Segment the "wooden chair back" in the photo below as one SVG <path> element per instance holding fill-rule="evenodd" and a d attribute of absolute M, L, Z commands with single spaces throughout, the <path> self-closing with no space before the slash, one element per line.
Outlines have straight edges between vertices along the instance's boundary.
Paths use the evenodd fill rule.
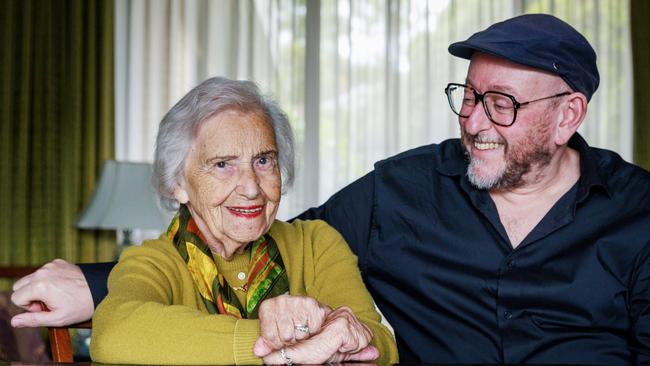
<path fill-rule="evenodd" d="M 74 361 L 72 344 L 70 334 L 70 329 L 92 329 L 92 320 L 63 327 L 48 327 L 48 334 L 50 342 L 53 363 L 73 363 Z M 41 304 L 41 308 L 45 311 L 50 311 L 45 304 Z"/>
<path fill-rule="evenodd" d="M 7 278 L 11 279 L 23 277 L 35 271 L 39 267 L 29 266 L 0 266 L 0 278 Z"/>

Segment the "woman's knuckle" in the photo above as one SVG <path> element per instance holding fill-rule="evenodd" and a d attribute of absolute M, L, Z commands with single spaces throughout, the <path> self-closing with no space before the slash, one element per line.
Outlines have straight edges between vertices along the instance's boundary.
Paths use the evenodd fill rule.
<path fill-rule="evenodd" d="M 286 343 L 292 341 L 293 339 L 293 334 L 288 332 L 284 332 L 280 337 L 282 341 Z"/>
<path fill-rule="evenodd" d="M 266 327 L 262 327 L 260 330 L 261 337 L 267 340 L 271 340 L 275 338 L 274 336 L 274 332 L 273 332 L 269 329 Z"/>
<path fill-rule="evenodd" d="M 338 318 L 334 319 L 332 323 L 335 328 L 340 332 L 349 330 L 349 323 L 347 319 L 343 317 L 336 317 Z"/>

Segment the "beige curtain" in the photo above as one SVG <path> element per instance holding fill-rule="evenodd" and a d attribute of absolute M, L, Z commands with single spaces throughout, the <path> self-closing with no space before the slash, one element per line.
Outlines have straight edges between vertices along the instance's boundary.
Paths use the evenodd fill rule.
<path fill-rule="evenodd" d="M 549 13 L 563 19 L 585 35 L 597 52 L 601 81 L 600 87 L 589 104 L 588 116 L 579 131 L 591 145 L 612 150 L 631 160 L 631 60 L 629 34 L 629 8 L 627 3 L 616 0 L 586 0 L 576 1 L 554 0 L 449 0 L 322 0 L 321 20 L 320 109 L 320 161 L 313 165 L 320 168 L 319 200 L 323 201 L 338 189 L 371 169 L 374 162 L 396 153 L 421 145 L 437 142 L 460 135 L 457 119 L 450 110 L 443 91 L 447 82 L 461 82 L 465 79 L 468 62 L 450 55 L 447 50 L 450 42 L 462 40 L 495 22 L 524 13 Z M 639 17 L 639 22 L 647 35 L 647 17 Z"/>
<path fill-rule="evenodd" d="M 152 161 L 158 124 L 166 112 L 188 91 L 206 78 L 214 76 L 253 80 L 258 83 L 263 91 L 273 95 L 288 114 L 297 138 L 298 149 L 304 152 L 305 140 L 305 45 L 306 41 L 305 18 L 308 6 L 312 8 L 320 6 L 318 0 L 310 0 L 307 5 L 304 0 L 116 0 L 116 140 L 116 156 L 118 160 L 139 161 Z M 298 154 L 299 168 L 294 187 L 282 200 L 279 216 L 287 219 L 304 210 L 304 198 L 313 184 L 306 183 L 314 176 L 306 172 L 312 167 L 303 160 L 305 154 Z M 316 70 L 309 75 L 318 75 Z"/>
<path fill-rule="evenodd" d="M 57 257 L 76 262 L 85 262 L 111 259 L 114 249 L 114 234 L 107 232 L 78 231 L 74 226 L 77 215 L 91 195 L 102 161 L 114 156 L 113 109 L 113 1 L 72 0 L 64 1 L 3 0 L 0 12 L 0 108 L 0 265 L 38 265 Z"/>
<path fill-rule="evenodd" d="M 634 162 L 650 171 L 650 103 L 648 102 L 650 98 L 650 28 L 648 25 L 648 19 L 650 19 L 650 2 L 643 0 L 632 0 L 630 5 L 632 49 L 633 55 L 634 85 L 634 135 L 633 150 Z"/>
<path fill-rule="evenodd" d="M 580 131 L 591 145 L 616 151 L 628 160 L 632 160 L 632 91 L 629 3 L 618 0 L 331 0 L 116 0 L 126 15 L 119 17 L 116 52 L 124 71 L 118 71 L 117 157 L 138 160 L 150 160 L 157 125 L 164 112 L 191 87 L 208 76 L 221 75 L 255 80 L 265 90 L 274 94 L 288 114 L 297 136 L 298 174 L 294 188 L 282 201 L 279 218 L 289 218 L 310 206 L 323 202 L 339 189 L 370 170 L 374 162 L 404 150 L 459 135 L 457 119 L 449 109 L 443 90 L 447 83 L 465 80 L 467 61 L 453 57 L 446 51 L 450 42 L 461 40 L 494 22 L 523 13 L 551 13 L 570 23 L 587 37 L 598 53 L 602 84 L 590 103 L 588 116 Z"/>

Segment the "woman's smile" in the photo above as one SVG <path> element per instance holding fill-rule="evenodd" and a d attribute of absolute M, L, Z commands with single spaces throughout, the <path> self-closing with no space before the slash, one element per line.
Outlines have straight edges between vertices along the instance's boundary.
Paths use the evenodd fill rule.
<path fill-rule="evenodd" d="M 263 213 L 264 205 L 255 205 L 251 206 L 226 206 L 227 210 L 232 214 L 239 217 L 248 218 L 255 218 L 259 216 Z"/>

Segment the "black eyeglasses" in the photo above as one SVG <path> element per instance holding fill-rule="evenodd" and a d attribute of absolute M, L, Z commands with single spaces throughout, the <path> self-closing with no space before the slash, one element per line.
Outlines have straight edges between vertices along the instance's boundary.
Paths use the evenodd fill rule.
<path fill-rule="evenodd" d="M 540 101 L 559 97 L 571 94 L 571 92 L 565 92 L 525 102 L 519 102 L 511 95 L 496 91 L 487 91 L 482 94 L 471 87 L 463 84 L 449 83 L 445 89 L 449 104 L 453 112 L 459 116 L 465 118 L 469 117 L 478 102 L 482 102 L 483 107 L 488 118 L 494 123 L 501 126 L 510 126 L 515 122 L 517 114 L 517 110 L 525 105 Z"/>

